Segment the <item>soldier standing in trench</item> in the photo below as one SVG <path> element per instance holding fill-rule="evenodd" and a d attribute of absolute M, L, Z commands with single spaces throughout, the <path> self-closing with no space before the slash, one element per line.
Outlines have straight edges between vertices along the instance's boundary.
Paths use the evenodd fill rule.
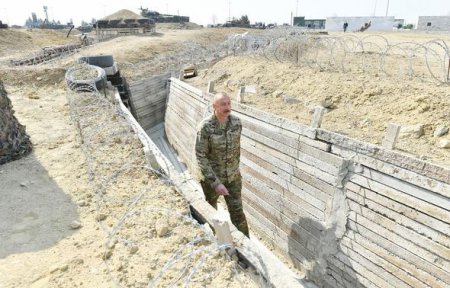
<path fill-rule="evenodd" d="M 224 196 L 230 215 L 231 221 L 243 234 L 249 237 L 249 231 L 245 215 L 243 209 L 241 194 L 242 183 L 239 169 L 240 153 L 240 139 L 242 128 L 240 119 L 230 114 L 231 112 L 231 98 L 225 93 L 218 93 L 214 96 L 213 105 L 214 113 L 202 121 L 198 129 L 195 144 L 195 149 L 200 181 L 206 200 L 212 206 L 217 209 L 217 202 L 220 195 Z"/>

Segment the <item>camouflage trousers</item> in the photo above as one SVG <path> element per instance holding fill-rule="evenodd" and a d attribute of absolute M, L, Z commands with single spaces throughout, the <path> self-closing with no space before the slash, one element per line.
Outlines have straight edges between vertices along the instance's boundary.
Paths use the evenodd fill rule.
<path fill-rule="evenodd" d="M 228 209 L 230 215 L 231 221 L 237 228 L 241 232 L 249 238 L 249 231 L 247 221 L 243 209 L 241 194 L 242 187 L 242 183 L 241 179 L 235 181 L 223 183 L 229 192 L 229 196 L 224 196 Z M 207 183 L 202 181 L 200 182 L 207 202 L 211 205 L 216 209 L 219 196 L 221 196 Z"/>

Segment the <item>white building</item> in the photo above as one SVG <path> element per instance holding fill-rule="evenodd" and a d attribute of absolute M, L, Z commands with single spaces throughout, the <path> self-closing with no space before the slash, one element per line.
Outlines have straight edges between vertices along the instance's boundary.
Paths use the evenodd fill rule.
<path fill-rule="evenodd" d="M 418 24 L 417 26 L 417 30 L 424 31 L 450 31 L 450 16 L 419 16 Z"/>
<path fill-rule="evenodd" d="M 346 21 L 348 23 L 347 32 L 352 32 L 359 31 L 366 23 L 370 23 L 370 27 L 365 30 L 370 31 L 392 31 L 395 24 L 395 16 L 377 17 L 373 17 L 329 17 L 326 19 L 325 28 L 328 31 L 343 31 L 343 26 Z"/>

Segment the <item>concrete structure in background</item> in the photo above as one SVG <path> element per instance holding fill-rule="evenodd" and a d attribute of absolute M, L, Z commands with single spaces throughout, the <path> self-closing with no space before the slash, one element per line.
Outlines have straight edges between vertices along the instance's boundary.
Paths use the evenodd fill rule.
<path fill-rule="evenodd" d="M 417 30 L 422 31 L 450 31 L 450 16 L 419 16 L 417 28 Z"/>
<path fill-rule="evenodd" d="M 353 32 L 358 31 L 367 23 L 371 23 L 370 27 L 365 31 L 392 31 L 395 26 L 396 21 L 394 16 L 390 16 L 384 17 L 328 17 L 326 20 L 325 30 L 330 31 L 343 31 L 343 25 L 346 21 L 348 24 L 347 32 Z"/>
<path fill-rule="evenodd" d="M 399 28 L 403 27 L 404 24 L 405 26 L 405 20 L 403 19 L 395 19 L 394 24 L 394 28 Z"/>
<path fill-rule="evenodd" d="M 293 17 L 293 25 L 296 26 L 301 27 L 305 27 L 311 29 L 324 29 L 326 20 L 324 19 L 305 19 L 305 17 L 303 16 L 299 16 L 297 17 Z"/>

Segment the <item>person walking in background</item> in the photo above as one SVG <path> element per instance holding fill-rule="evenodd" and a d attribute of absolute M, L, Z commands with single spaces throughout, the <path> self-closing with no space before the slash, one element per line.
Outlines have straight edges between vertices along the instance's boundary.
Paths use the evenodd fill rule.
<path fill-rule="evenodd" d="M 217 209 L 217 202 L 220 195 L 224 196 L 228 209 L 232 223 L 245 235 L 249 238 L 249 230 L 243 208 L 241 195 L 242 183 L 239 167 L 240 157 L 240 140 L 242 128 L 240 119 L 230 114 L 231 112 L 231 98 L 225 93 L 216 93 L 212 102 L 214 113 L 202 121 L 198 127 L 195 143 L 195 151 L 200 182 L 207 202 Z"/>
<path fill-rule="evenodd" d="M 343 27 L 344 33 L 345 33 L 348 27 L 348 23 L 346 20 L 343 25 Z"/>

